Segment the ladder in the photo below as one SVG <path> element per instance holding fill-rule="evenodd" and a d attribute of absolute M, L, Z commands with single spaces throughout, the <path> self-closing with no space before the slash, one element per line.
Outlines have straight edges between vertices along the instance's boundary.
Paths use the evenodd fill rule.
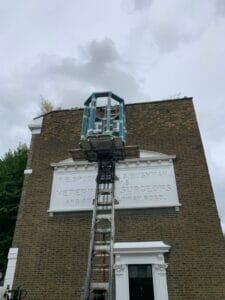
<path fill-rule="evenodd" d="M 98 172 L 96 180 L 96 189 L 95 198 L 93 201 L 93 211 L 91 232 L 90 239 L 88 258 L 87 268 L 85 282 L 81 298 L 83 300 L 93 300 L 101 299 L 112 300 L 114 292 L 113 281 L 114 283 L 114 274 L 113 270 L 114 262 L 113 250 L 114 236 L 114 210 L 116 202 L 114 197 L 115 167 L 115 160 L 111 158 L 112 159 L 105 159 L 98 161 Z"/>

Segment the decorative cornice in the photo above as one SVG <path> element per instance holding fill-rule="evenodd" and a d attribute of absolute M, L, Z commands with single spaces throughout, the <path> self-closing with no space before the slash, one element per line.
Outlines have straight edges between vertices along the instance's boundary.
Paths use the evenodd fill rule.
<path fill-rule="evenodd" d="M 144 150 L 140 150 L 140 158 L 134 159 L 129 159 L 122 161 L 120 161 L 116 164 L 120 165 L 124 165 L 128 166 L 133 163 L 140 164 L 141 162 L 151 164 L 151 163 L 156 164 L 163 164 L 172 163 L 172 160 L 176 158 L 176 155 L 169 155 L 157 152 Z M 66 166 L 70 167 L 79 166 L 98 166 L 94 163 L 88 163 L 90 162 L 80 160 L 75 162 L 72 158 L 68 158 L 68 159 L 61 161 L 57 163 L 52 163 L 51 166 L 55 168 L 61 168 Z"/>
<path fill-rule="evenodd" d="M 43 117 L 38 117 L 40 118 L 36 118 L 32 120 L 30 124 L 28 124 L 28 128 L 29 128 L 33 136 L 34 133 L 35 134 L 40 134 L 41 132 L 42 125 L 43 121 Z"/>
<path fill-rule="evenodd" d="M 154 253 L 158 253 L 156 254 L 168 252 L 171 247 L 171 246 L 168 245 L 161 241 L 153 241 L 151 242 L 123 242 L 115 243 L 114 246 L 114 254 L 124 254 L 122 253 L 129 254 L 140 254 L 147 253 L 147 254 Z"/>
<path fill-rule="evenodd" d="M 168 268 L 168 264 L 166 263 L 162 263 L 164 264 L 154 264 L 154 268 L 158 271 L 162 272 L 166 272 L 164 271 Z"/>
<path fill-rule="evenodd" d="M 122 276 L 124 272 L 125 268 L 125 265 L 123 264 L 115 264 L 113 268 L 114 268 L 115 272 L 115 275 L 118 276 Z"/>
<path fill-rule="evenodd" d="M 168 155 L 163 153 L 152 151 L 144 150 L 140 150 L 140 160 L 146 160 L 144 159 L 151 160 L 164 160 L 175 159 L 176 157 L 176 155 Z"/>

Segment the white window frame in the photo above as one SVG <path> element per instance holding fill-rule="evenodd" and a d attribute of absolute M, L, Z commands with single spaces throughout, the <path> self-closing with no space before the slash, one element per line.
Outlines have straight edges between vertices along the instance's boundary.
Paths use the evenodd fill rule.
<path fill-rule="evenodd" d="M 130 300 L 129 289 L 128 265 L 144 264 L 145 265 L 152 265 L 153 286 L 154 290 L 154 300 L 168 300 L 168 293 L 166 275 L 166 271 L 167 265 L 164 258 L 164 253 L 169 252 L 170 246 L 165 244 L 161 241 L 154 241 L 152 242 L 123 242 L 114 244 L 115 263 L 114 267 L 115 271 L 116 300 Z"/>

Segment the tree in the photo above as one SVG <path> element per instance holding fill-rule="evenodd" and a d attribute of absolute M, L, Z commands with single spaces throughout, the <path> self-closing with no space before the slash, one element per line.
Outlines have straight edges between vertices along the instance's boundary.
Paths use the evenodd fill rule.
<path fill-rule="evenodd" d="M 52 111 L 53 109 L 54 111 L 54 107 L 52 103 L 48 100 L 42 100 L 41 105 L 41 110 L 42 114 L 44 114 Z"/>
<path fill-rule="evenodd" d="M 41 99 L 40 110 L 41 108 L 41 113 L 44 114 L 48 113 L 54 110 L 55 108 L 52 102 L 45 98 L 41 95 L 40 94 Z"/>
<path fill-rule="evenodd" d="M 12 152 L 11 150 L 3 156 L 0 160 L 0 271 L 5 271 L 7 263 L 7 257 L 8 251 L 11 245 L 14 232 L 17 215 L 19 204 L 22 189 L 24 174 L 24 170 L 26 165 L 28 150 L 26 145 L 20 145 L 16 150 Z"/>

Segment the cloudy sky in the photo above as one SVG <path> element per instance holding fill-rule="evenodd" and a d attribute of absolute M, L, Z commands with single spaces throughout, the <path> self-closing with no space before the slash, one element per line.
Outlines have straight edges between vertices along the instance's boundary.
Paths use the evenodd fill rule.
<path fill-rule="evenodd" d="M 127 103 L 141 101 L 168 99 L 186 96 L 193 96 L 198 119 L 220 215 L 225 231 L 225 186 L 224 182 L 225 172 L 225 161 L 223 156 L 225 149 L 225 0 L 116 0 L 112 1 L 98 0 L 47 0 L 8 0 L 0 2 L 0 104 L 0 157 L 10 148 L 13 149 L 21 142 L 29 143 L 30 134 L 26 126 L 32 118 L 39 114 L 41 97 L 51 100 L 55 106 L 66 108 L 81 106 L 83 102 L 93 91 L 110 90 L 124 97 Z"/>

